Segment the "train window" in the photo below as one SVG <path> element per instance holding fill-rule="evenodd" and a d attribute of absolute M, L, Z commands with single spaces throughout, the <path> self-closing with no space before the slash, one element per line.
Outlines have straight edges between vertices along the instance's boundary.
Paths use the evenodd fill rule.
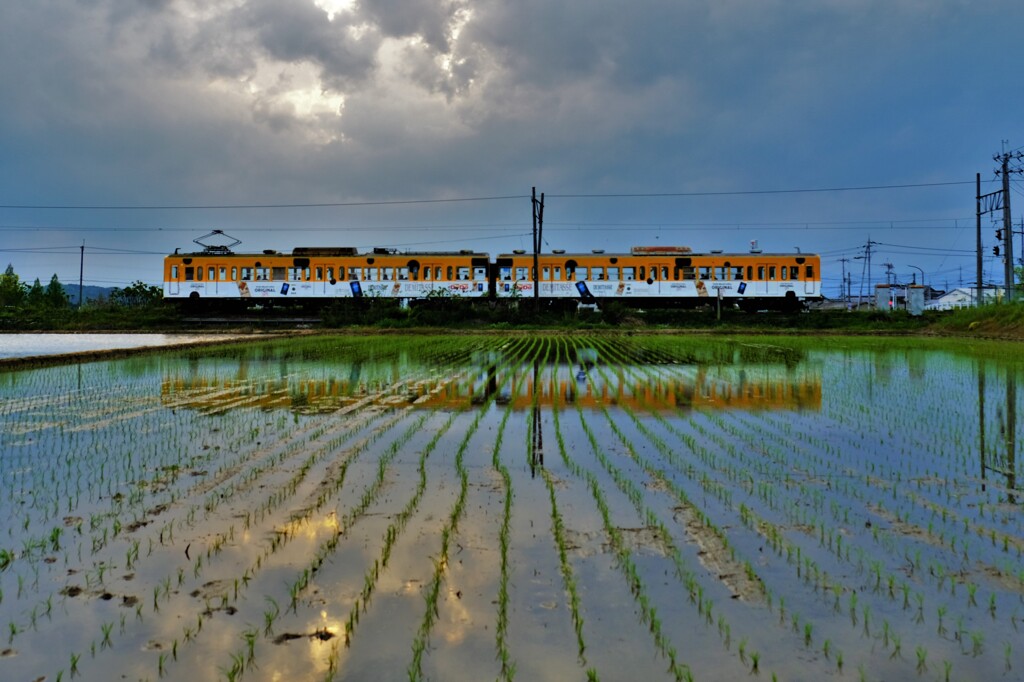
<path fill-rule="evenodd" d="M 446 269 L 446 280 L 450 281 L 454 279 L 453 274 L 454 271 L 452 266 L 448 265 Z"/>
<path fill-rule="evenodd" d="M 269 280 L 270 276 L 270 268 L 261 267 L 255 269 L 256 280 L 264 281 Z"/>
<path fill-rule="evenodd" d="M 380 280 L 379 273 L 379 269 L 376 267 L 370 267 L 365 269 L 365 278 L 371 282 Z"/>
<path fill-rule="evenodd" d="M 203 269 L 200 265 L 200 267 L 196 268 L 196 280 L 198 281 L 202 281 L 203 279 Z"/>
<path fill-rule="evenodd" d="M 515 281 L 524 281 L 530 279 L 527 267 L 515 267 Z"/>
<path fill-rule="evenodd" d="M 727 268 L 723 266 L 716 266 L 714 269 L 714 276 L 716 280 L 723 280 L 727 279 L 728 273 Z"/>
<path fill-rule="evenodd" d="M 591 268 L 591 278 L 594 280 L 605 280 L 604 270 L 604 266 L 596 266 Z"/>
<path fill-rule="evenodd" d="M 544 265 L 541 270 L 542 275 L 541 276 L 542 281 L 550 281 L 550 267 Z"/>
<path fill-rule="evenodd" d="M 271 269 L 272 275 L 272 279 L 276 281 L 284 281 L 286 273 L 286 268 L 282 266 L 276 266 Z"/>
<path fill-rule="evenodd" d="M 185 266 L 185 281 L 191 281 L 195 279 L 194 271 L 195 273 L 195 268 L 191 266 Z"/>
<path fill-rule="evenodd" d="M 237 266 L 233 266 L 231 269 L 231 280 L 233 281 L 237 281 L 238 277 L 238 271 Z"/>
<path fill-rule="evenodd" d="M 322 266 L 317 266 L 314 270 L 314 277 L 315 281 L 323 281 L 324 271 Z"/>
<path fill-rule="evenodd" d="M 171 268 L 171 274 L 170 276 L 172 280 L 177 280 L 179 277 L 179 266 L 173 265 Z"/>
<path fill-rule="evenodd" d="M 608 279 L 612 281 L 619 281 L 619 267 L 608 267 Z"/>
<path fill-rule="evenodd" d="M 758 265 L 757 268 L 757 279 L 762 281 L 766 279 L 765 273 L 766 275 L 766 269 L 764 265 Z"/>
<path fill-rule="evenodd" d="M 394 280 L 395 276 L 394 267 L 385 267 L 380 269 L 381 271 L 382 279 L 386 281 Z"/>
<path fill-rule="evenodd" d="M 783 265 L 785 266 L 781 266 L 781 279 L 786 281 L 789 277 L 788 266 Z"/>
<path fill-rule="evenodd" d="M 645 280 L 646 278 L 646 267 L 644 266 L 640 266 L 639 269 L 639 279 L 641 280 Z"/>
<path fill-rule="evenodd" d="M 625 281 L 635 281 L 635 267 L 629 266 L 624 266 L 622 269 L 622 279 Z"/>
<path fill-rule="evenodd" d="M 744 277 L 743 274 L 744 269 L 743 266 L 733 266 L 732 271 L 732 280 L 743 280 Z"/>
<path fill-rule="evenodd" d="M 207 279 L 210 281 L 214 281 L 216 278 L 216 268 L 213 266 L 209 266 Z"/>
<path fill-rule="evenodd" d="M 499 269 L 499 279 L 509 281 L 512 277 L 512 266 L 501 266 Z"/>
<path fill-rule="evenodd" d="M 442 267 L 440 266 L 436 266 L 434 272 L 434 280 L 441 280 L 442 278 Z"/>
<path fill-rule="evenodd" d="M 427 266 L 422 269 L 423 275 L 423 281 L 432 281 L 432 271 L 431 266 Z"/>
<path fill-rule="evenodd" d="M 682 280 L 694 280 L 696 277 L 696 271 L 694 267 L 687 266 L 682 268 Z M 676 273 L 676 280 L 680 279 L 678 273 Z"/>
<path fill-rule="evenodd" d="M 813 265 L 807 265 L 805 269 L 805 277 L 808 279 L 814 279 L 814 269 Z"/>
<path fill-rule="evenodd" d="M 405 281 L 409 280 L 409 268 L 404 266 L 397 268 L 398 276 L 398 280 Z"/>
<path fill-rule="evenodd" d="M 335 272 L 333 266 L 328 266 L 326 269 L 327 280 L 331 282 L 337 281 L 335 278 Z M 344 267 L 339 267 L 338 272 L 337 279 L 344 280 L 345 278 L 345 272 Z"/>
<path fill-rule="evenodd" d="M 668 266 L 661 266 L 661 279 L 666 282 L 669 278 L 669 270 Z M 675 279 L 678 280 L 678 273 L 676 273 Z"/>
<path fill-rule="evenodd" d="M 247 267 L 241 267 L 241 275 L 240 279 L 247 281 L 252 279 L 252 269 Z"/>
<path fill-rule="evenodd" d="M 700 266 L 699 270 L 700 274 L 699 279 L 703 280 L 707 280 L 711 279 L 711 273 L 712 271 L 710 266 Z"/>
<path fill-rule="evenodd" d="M 473 268 L 473 279 L 482 281 L 487 279 L 487 267 L 477 266 Z"/>
<path fill-rule="evenodd" d="M 790 270 L 790 278 L 793 280 L 799 280 L 799 266 L 793 265 Z"/>
<path fill-rule="evenodd" d="M 470 268 L 466 266 L 458 266 L 456 271 L 458 280 L 466 280 L 470 279 Z"/>
<path fill-rule="evenodd" d="M 297 281 L 301 280 L 301 268 L 292 267 L 288 269 L 288 281 Z"/>
<path fill-rule="evenodd" d="M 358 280 L 363 279 L 361 271 L 361 268 L 355 267 L 348 267 L 348 278 L 351 280 Z"/>
<path fill-rule="evenodd" d="M 775 266 L 768 266 L 768 279 L 772 281 L 776 280 L 777 271 Z"/>
<path fill-rule="evenodd" d="M 222 281 L 226 281 L 227 279 L 227 269 L 224 265 L 219 268 L 219 280 Z"/>
<path fill-rule="evenodd" d="M 556 281 L 561 281 L 562 277 L 561 270 L 561 266 L 554 266 L 553 271 L 553 279 Z"/>

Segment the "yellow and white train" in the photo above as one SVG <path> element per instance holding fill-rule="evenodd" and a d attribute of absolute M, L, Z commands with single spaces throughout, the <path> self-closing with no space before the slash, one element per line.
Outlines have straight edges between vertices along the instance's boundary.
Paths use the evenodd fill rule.
<path fill-rule="evenodd" d="M 568 253 L 557 251 L 535 255 L 519 251 L 495 256 L 473 251 L 429 252 L 402 252 L 384 247 L 361 253 L 351 247 L 301 247 L 290 252 L 235 253 L 224 247 L 208 247 L 202 252 L 168 255 L 164 262 L 164 297 L 169 300 L 206 301 L 316 302 L 344 298 L 390 298 L 414 303 L 437 297 L 460 297 L 492 301 L 538 298 L 548 302 L 600 304 L 612 300 L 638 307 L 688 307 L 714 303 L 716 299 L 747 309 L 794 309 L 821 298 L 820 256 L 806 253 L 726 253 L 722 252 L 694 253 L 687 247 L 635 247 L 628 253 Z"/>

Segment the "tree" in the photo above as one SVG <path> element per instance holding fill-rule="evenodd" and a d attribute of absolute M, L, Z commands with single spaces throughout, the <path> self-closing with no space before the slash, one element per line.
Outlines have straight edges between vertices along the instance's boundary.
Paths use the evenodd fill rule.
<path fill-rule="evenodd" d="M 68 307 L 69 303 L 69 298 L 63 286 L 59 280 L 57 274 L 54 274 L 44 292 L 44 303 L 47 307 L 55 309 L 63 309 Z"/>
<path fill-rule="evenodd" d="M 38 309 L 42 308 L 45 302 L 45 292 L 38 277 L 33 283 L 28 289 L 24 299 L 27 307 L 33 309 Z"/>
<path fill-rule="evenodd" d="M 26 294 L 25 286 L 21 283 L 20 279 L 13 269 L 13 265 L 9 263 L 3 275 L 0 275 L 0 307 L 16 307 L 21 305 L 24 301 Z"/>
<path fill-rule="evenodd" d="M 109 296 L 111 304 L 122 307 L 135 308 L 151 307 L 160 303 L 163 295 L 163 290 L 159 287 L 148 285 L 138 280 L 127 287 L 114 289 Z"/>

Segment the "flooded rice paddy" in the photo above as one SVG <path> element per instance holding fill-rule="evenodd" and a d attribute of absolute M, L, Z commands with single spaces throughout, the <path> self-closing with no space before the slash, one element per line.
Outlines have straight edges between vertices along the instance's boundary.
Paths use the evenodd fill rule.
<path fill-rule="evenodd" d="M 0 680 L 451 680 L 1024 679 L 1024 526 L 1016 450 L 1022 438 L 1019 347 L 885 340 L 555 335 L 512 337 L 311 337 L 0 373 Z"/>

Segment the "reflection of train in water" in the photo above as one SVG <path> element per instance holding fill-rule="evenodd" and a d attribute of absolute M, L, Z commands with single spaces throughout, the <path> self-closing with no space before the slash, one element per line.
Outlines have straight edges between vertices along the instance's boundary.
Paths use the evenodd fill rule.
<path fill-rule="evenodd" d="M 548 253 L 535 255 L 517 252 L 495 256 L 471 251 L 399 253 L 396 249 L 380 248 L 363 254 L 351 247 L 295 248 L 292 252 L 234 253 L 226 246 L 206 246 L 202 252 L 168 255 L 164 264 L 164 297 L 171 300 L 200 301 L 318 302 L 339 299 L 386 298 L 416 303 L 439 297 L 458 297 L 493 301 L 537 297 L 550 304 L 600 303 L 613 300 L 646 307 L 699 306 L 719 299 L 746 309 L 795 308 L 821 297 L 820 256 L 800 253 L 692 253 L 688 247 L 635 247 L 628 253 Z"/>
<path fill-rule="evenodd" d="M 269 378 L 265 380 L 233 379 L 201 375 L 165 377 L 160 392 L 165 405 L 218 413 L 238 408 L 283 409 L 313 413 L 327 412 L 367 400 L 378 405 L 430 409 L 470 410 L 492 397 L 500 404 L 507 404 L 516 410 L 527 410 L 536 405 L 594 409 L 609 406 L 622 406 L 637 412 L 655 412 L 688 409 L 819 410 L 822 402 L 821 375 L 814 369 L 794 372 L 783 367 L 751 367 L 725 372 L 695 366 L 685 374 L 642 379 L 611 368 L 609 378 L 581 381 L 571 372 L 536 371 L 529 365 L 513 369 L 509 382 L 499 382 L 494 369 L 461 377 L 404 382 L 400 387 L 375 392 L 362 382 L 345 378 L 331 379 Z M 507 387 L 518 384 L 516 375 L 525 375 L 521 390 L 512 394 Z"/>

